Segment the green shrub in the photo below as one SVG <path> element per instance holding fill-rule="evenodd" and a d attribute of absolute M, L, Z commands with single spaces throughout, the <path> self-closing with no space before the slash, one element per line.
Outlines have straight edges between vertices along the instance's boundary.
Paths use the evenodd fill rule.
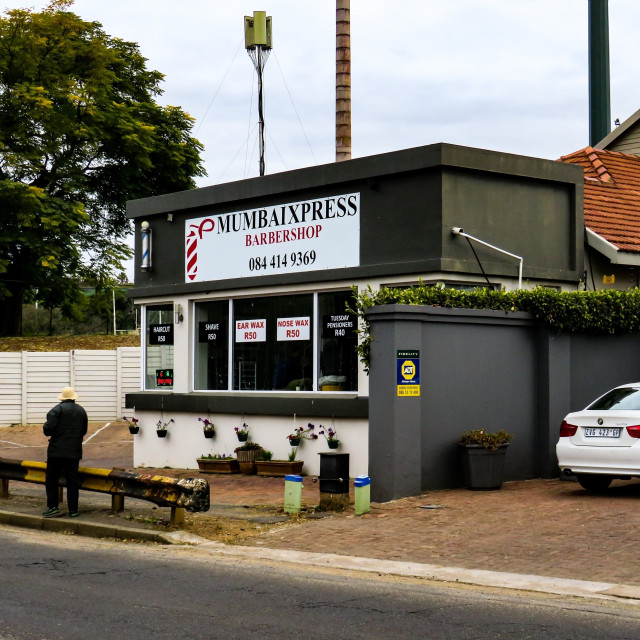
<path fill-rule="evenodd" d="M 537 322 L 558 332 L 575 333 L 607 334 L 626 333 L 640 330 L 640 289 L 636 288 L 624 291 L 611 290 L 593 291 L 559 291 L 542 287 L 527 290 L 501 291 L 480 288 L 470 291 L 462 291 L 421 283 L 405 289 L 385 288 L 375 291 L 369 287 L 359 293 L 354 286 L 354 305 L 350 310 L 358 315 L 362 321 L 359 331 L 361 339 L 358 349 L 359 356 L 368 371 L 371 338 L 364 314 L 368 308 L 379 305 L 396 304 L 423 305 L 440 307 L 495 310 L 509 312 L 529 312 Z"/>
<path fill-rule="evenodd" d="M 498 449 L 501 445 L 509 443 L 513 436 L 505 431 L 501 430 L 497 432 L 488 432 L 484 429 L 480 429 L 478 430 L 472 430 L 468 432 L 464 432 L 458 442 L 460 444 L 467 445 L 465 444 L 479 445 L 494 450 Z"/>

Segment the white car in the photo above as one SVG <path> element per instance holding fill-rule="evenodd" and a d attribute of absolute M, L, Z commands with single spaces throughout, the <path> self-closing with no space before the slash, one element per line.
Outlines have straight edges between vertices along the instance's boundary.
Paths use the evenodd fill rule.
<path fill-rule="evenodd" d="M 590 491 L 601 491 L 607 488 L 614 478 L 627 479 L 640 475 L 640 383 L 631 383 L 614 388 L 593 402 L 585 410 L 567 414 L 560 427 L 560 436 L 556 449 L 560 470 L 565 475 L 575 475 L 582 487 Z"/>

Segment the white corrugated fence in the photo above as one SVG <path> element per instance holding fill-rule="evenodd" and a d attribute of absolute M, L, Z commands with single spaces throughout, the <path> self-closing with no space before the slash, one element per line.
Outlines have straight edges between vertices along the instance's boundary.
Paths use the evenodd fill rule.
<path fill-rule="evenodd" d="M 125 409 L 125 393 L 140 391 L 140 363 L 141 351 L 139 347 L 121 347 L 111 351 L 95 350 L 74 350 L 67 352 L 12 352 L 0 353 L 0 427 L 15 424 L 31 424 L 44 422 L 47 411 L 55 404 L 62 388 L 71 385 L 79 395 L 79 402 L 87 411 L 90 421 L 113 420 L 120 419 Z"/>

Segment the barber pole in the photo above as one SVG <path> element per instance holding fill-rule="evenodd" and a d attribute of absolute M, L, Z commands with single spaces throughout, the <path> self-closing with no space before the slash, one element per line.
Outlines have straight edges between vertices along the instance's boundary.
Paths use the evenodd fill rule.
<path fill-rule="evenodd" d="M 141 271 L 147 271 L 151 270 L 151 230 L 148 222 L 144 221 L 141 225 L 142 241 L 142 250 Z"/>

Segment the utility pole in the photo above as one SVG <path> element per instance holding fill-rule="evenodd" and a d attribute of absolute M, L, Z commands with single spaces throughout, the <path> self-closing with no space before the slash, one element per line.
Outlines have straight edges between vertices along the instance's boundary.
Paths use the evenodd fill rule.
<path fill-rule="evenodd" d="M 608 0 L 589 0 L 589 128 L 589 146 L 594 146 L 611 132 L 610 85 L 609 40 L 608 9 Z"/>
<path fill-rule="evenodd" d="M 245 36 L 245 47 L 255 67 L 258 77 L 258 106 L 259 128 L 259 147 L 260 157 L 259 162 L 260 176 L 264 176 L 265 172 L 264 145 L 264 119 L 263 96 L 263 70 L 272 48 L 272 18 L 263 11 L 255 11 L 253 16 L 245 16 L 244 20 Z"/>
<path fill-rule="evenodd" d="M 350 0 L 336 0 L 336 162 L 351 159 L 351 66 L 350 43 Z"/>

